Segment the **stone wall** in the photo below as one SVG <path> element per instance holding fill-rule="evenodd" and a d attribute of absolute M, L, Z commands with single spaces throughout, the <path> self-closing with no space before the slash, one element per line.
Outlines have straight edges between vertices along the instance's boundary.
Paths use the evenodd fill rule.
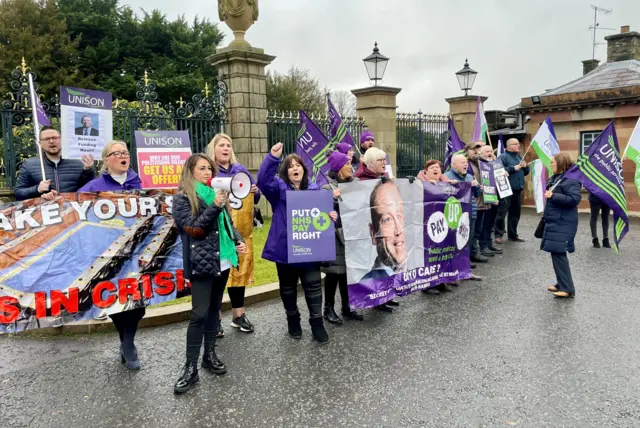
<path fill-rule="evenodd" d="M 640 33 L 636 32 L 628 32 L 606 37 L 608 43 L 607 50 L 607 62 L 615 62 L 635 59 L 640 61 Z"/>

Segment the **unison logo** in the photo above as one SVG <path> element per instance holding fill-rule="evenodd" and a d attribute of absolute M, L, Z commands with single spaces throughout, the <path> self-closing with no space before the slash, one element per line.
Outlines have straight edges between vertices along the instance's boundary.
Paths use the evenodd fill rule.
<path fill-rule="evenodd" d="M 105 104 L 105 100 L 102 98 L 93 97 L 85 92 L 80 90 L 76 90 L 68 88 L 65 88 L 67 95 L 67 99 L 70 104 L 104 108 Z"/>
<path fill-rule="evenodd" d="M 164 135 L 160 133 L 146 132 L 140 132 L 144 138 L 144 145 L 167 146 L 183 146 L 183 139 L 180 137 L 173 137 Z"/>

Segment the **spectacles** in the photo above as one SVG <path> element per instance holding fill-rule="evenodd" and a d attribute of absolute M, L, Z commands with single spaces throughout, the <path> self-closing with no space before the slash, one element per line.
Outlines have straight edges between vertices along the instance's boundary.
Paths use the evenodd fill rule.
<path fill-rule="evenodd" d="M 386 157 L 384 158 L 378 159 L 377 162 L 384 163 L 386 163 Z"/>
<path fill-rule="evenodd" d="M 39 140 L 42 142 L 46 142 L 45 143 L 52 141 L 59 141 L 60 139 L 60 137 L 59 136 L 55 137 L 50 137 Z"/>
<path fill-rule="evenodd" d="M 130 153 L 127 151 L 116 151 L 111 153 L 106 157 L 108 157 L 113 156 L 117 158 L 128 157 L 130 156 Z"/>

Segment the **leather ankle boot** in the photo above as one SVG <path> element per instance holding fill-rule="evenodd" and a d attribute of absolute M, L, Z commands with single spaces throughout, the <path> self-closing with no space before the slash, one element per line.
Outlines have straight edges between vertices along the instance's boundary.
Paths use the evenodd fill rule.
<path fill-rule="evenodd" d="M 183 371 L 180 377 L 174 385 L 174 392 L 177 394 L 181 394 L 186 392 L 190 390 L 193 386 L 199 382 L 199 378 L 197 366 L 197 361 L 192 362 L 187 362 L 183 368 Z"/>
<path fill-rule="evenodd" d="M 227 370 L 223 362 L 217 357 L 214 344 L 205 345 L 205 350 L 202 363 L 202 368 L 207 369 L 211 372 L 215 374 L 220 375 L 225 374 Z"/>
<path fill-rule="evenodd" d="M 602 242 L 602 246 L 605 248 L 611 248 L 610 242 L 608 238 L 604 238 Z"/>
<path fill-rule="evenodd" d="M 321 318 L 314 318 L 309 321 L 314 339 L 321 343 L 325 343 L 328 342 L 329 338 L 328 334 L 324 326 L 323 319 Z"/>
<path fill-rule="evenodd" d="M 294 313 L 296 314 L 291 315 L 287 315 L 288 329 L 290 336 L 296 339 L 300 339 L 302 335 L 302 330 L 300 320 L 300 316 L 299 312 Z"/>
<path fill-rule="evenodd" d="M 592 239 L 593 247 L 596 248 L 601 248 L 598 238 L 594 238 Z M 604 242 L 606 240 L 603 240 L 603 244 Z"/>
<path fill-rule="evenodd" d="M 341 325 L 342 321 L 335 311 L 333 306 L 325 306 L 324 311 L 324 317 L 328 322 L 332 324 Z"/>

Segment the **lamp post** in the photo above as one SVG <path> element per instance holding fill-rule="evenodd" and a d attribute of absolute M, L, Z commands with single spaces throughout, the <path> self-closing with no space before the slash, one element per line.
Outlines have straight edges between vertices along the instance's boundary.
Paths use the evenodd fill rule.
<path fill-rule="evenodd" d="M 469 91 L 471 90 L 474 84 L 476 77 L 478 73 L 469 67 L 468 59 L 465 59 L 465 63 L 463 69 L 455 73 L 461 90 L 465 92 L 465 96 L 467 96 Z"/>
<path fill-rule="evenodd" d="M 369 78 L 369 79 L 374 81 L 374 86 L 377 86 L 379 81 L 381 81 L 384 75 L 389 59 L 389 58 L 381 54 L 380 54 L 377 42 L 375 42 L 373 51 L 370 55 L 363 59 Z"/>

